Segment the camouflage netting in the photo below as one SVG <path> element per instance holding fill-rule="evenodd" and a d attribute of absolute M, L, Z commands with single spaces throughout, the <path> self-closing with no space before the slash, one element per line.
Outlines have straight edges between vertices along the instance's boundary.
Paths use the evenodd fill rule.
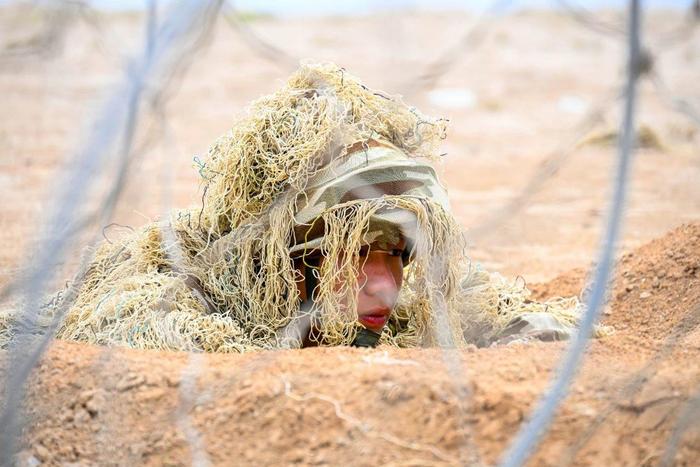
<path fill-rule="evenodd" d="M 275 348 L 290 344 L 280 340 L 280 330 L 300 318 L 297 273 L 290 258 L 290 249 L 301 240 L 295 237 L 295 215 L 306 202 L 308 181 L 330 163 L 347 155 L 348 149 L 359 142 L 384 141 L 410 158 L 434 158 L 439 141 L 445 137 L 445 121 L 426 117 L 397 99 L 372 90 L 333 64 L 302 66 L 277 93 L 258 99 L 230 131 L 213 144 L 199 168 L 204 190 L 202 207 L 173 212 L 169 219 L 149 224 L 127 238 L 98 246 L 86 273 L 75 282 L 78 291 L 58 332 L 58 338 L 144 348 L 230 352 Z M 518 313 L 544 310 L 566 325 L 574 325 L 581 309 L 577 299 L 559 299 L 544 304 L 529 301 L 527 288 L 473 268 L 466 254 L 461 229 L 444 205 L 429 197 L 388 195 L 366 199 L 353 199 L 325 208 L 320 215 L 325 231 L 320 248 L 326 261 L 321 264 L 315 302 L 321 321 L 317 340 L 323 345 L 351 344 L 359 327 L 354 310 L 358 285 L 355 277 L 371 219 L 389 209 L 400 209 L 413 213 L 419 234 L 414 241 L 414 259 L 407 267 L 399 301 L 380 342 L 395 346 L 462 345 L 471 342 L 489 343 Z"/>

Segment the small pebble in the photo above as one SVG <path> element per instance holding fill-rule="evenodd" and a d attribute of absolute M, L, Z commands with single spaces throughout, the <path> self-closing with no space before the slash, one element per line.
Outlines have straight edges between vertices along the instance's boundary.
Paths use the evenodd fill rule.
<path fill-rule="evenodd" d="M 46 462 L 50 459 L 51 455 L 49 451 L 46 447 L 41 444 L 37 444 L 34 448 L 34 454 L 38 460 L 42 462 Z"/>

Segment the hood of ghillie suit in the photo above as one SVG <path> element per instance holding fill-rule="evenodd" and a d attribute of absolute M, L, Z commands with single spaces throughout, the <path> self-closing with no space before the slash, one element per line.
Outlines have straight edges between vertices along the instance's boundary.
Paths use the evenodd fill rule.
<path fill-rule="evenodd" d="M 397 98 L 370 89 L 335 64 L 303 65 L 279 91 L 253 102 L 246 115 L 213 144 L 199 168 L 204 190 L 202 207 L 174 212 L 169 220 L 151 224 L 123 241 L 99 246 L 92 264 L 80 281 L 80 289 L 59 333 L 59 337 L 102 343 L 118 343 L 136 347 L 215 351 L 236 351 L 281 347 L 280 331 L 301 318 L 293 259 L 303 249 L 316 249 L 323 255 L 313 307 L 320 318 L 321 345 L 351 344 L 359 329 L 355 308 L 360 246 L 372 241 L 376 233 L 392 236 L 391 228 L 405 224 L 411 232 L 412 260 L 405 270 L 400 300 L 380 341 L 402 346 L 415 346 L 441 342 L 459 346 L 463 341 L 455 302 L 462 268 L 466 261 L 461 230 L 448 210 L 447 197 L 426 160 L 432 159 L 445 132 L 445 121 L 426 117 Z M 405 223 L 394 221 L 398 213 Z"/>

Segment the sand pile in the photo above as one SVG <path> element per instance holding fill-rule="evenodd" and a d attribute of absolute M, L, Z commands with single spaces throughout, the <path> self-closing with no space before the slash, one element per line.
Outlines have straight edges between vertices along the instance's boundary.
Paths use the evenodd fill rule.
<path fill-rule="evenodd" d="M 56 341 L 34 378 L 28 405 L 31 418 L 22 459 L 55 465 L 66 462 L 159 465 L 189 465 L 193 459 L 207 458 L 215 464 L 255 464 L 374 465 L 393 461 L 396 465 L 454 464 L 476 460 L 495 462 L 545 386 L 563 348 L 562 343 L 521 345 L 465 351 L 447 357 L 441 350 L 325 348 L 232 355 L 198 355 L 189 360 L 188 354 L 106 348 Z M 697 362 L 700 352 L 697 313 L 700 294 L 700 223 L 682 227 L 622 257 L 607 322 L 618 328 L 616 335 L 594 341 L 585 367 L 536 458 L 539 464 L 558 464 L 573 454 L 578 465 L 657 464 L 686 401 L 695 394 L 700 377 Z M 535 288 L 541 296 L 574 292 L 583 275 L 576 271 Z M 677 465 L 689 465 L 700 456 L 700 431 L 686 432 L 676 456 Z"/>
<path fill-rule="evenodd" d="M 700 301 L 699 277 L 700 273 L 700 224 L 682 225 L 666 235 L 622 256 L 618 264 L 611 304 L 604 319 L 605 323 L 614 326 L 618 332 L 628 331 L 643 337 L 658 339 L 667 335 L 686 314 L 687 310 Z M 577 295 L 585 285 L 585 270 L 577 269 L 544 284 L 536 284 L 531 286 L 533 297 L 539 300 L 558 295 Z"/>

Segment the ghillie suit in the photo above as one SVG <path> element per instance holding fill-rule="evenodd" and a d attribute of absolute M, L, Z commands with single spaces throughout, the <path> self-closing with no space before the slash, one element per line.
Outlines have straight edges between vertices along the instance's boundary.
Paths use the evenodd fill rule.
<path fill-rule="evenodd" d="M 319 331 L 313 338 L 323 345 L 346 345 L 352 343 L 360 328 L 355 311 L 360 247 L 380 236 L 406 235 L 410 240 L 411 261 L 405 269 L 400 299 L 379 342 L 402 347 L 441 345 L 460 347 L 472 340 L 487 345 L 519 314 L 546 309 L 560 323 L 574 325 L 580 307 L 576 300 L 539 304 L 527 301 L 527 291 L 473 268 L 467 256 L 461 230 L 449 211 L 445 193 L 426 160 L 434 159 L 439 141 L 445 137 L 445 121 L 424 116 L 395 98 L 373 91 L 333 64 L 304 66 L 278 91 L 253 103 L 246 116 L 212 146 L 200 169 L 204 190 L 202 207 L 174 212 L 169 219 L 147 225 L 125 240 L 99 245 L 85 274 L 77 282 L 78 291 L 57 334 L 59 338 L 102 344 L 118 344 L 141 348 L 234 352 L 299 345 L 285 341 L 280 332 L 302 317 L 293 259 L 314 250 L 326 258 L 318 269 L 312 310 L 320 317 Z"/>

